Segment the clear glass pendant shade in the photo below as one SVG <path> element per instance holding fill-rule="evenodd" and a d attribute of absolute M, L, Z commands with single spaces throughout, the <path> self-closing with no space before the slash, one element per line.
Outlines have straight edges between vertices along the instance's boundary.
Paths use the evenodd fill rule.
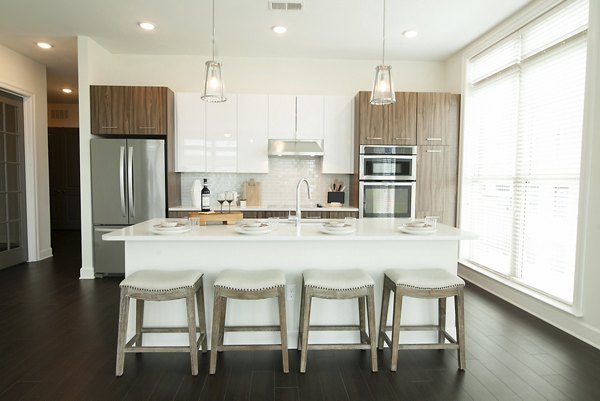
<path fill-rule="evenodd" d="M 227 100 L 224 94 L 224 85 L 221 72 L 221 63 L 212 60 L 205 63 L 206 67 L 204 89 L 202 99 L 208 102 L 224 102 Z"/>
<path fill-rule="evenodd" d="M 391 77 L 391 66 L 387 65 L 378 65 L 376 68 L 376 72 L 375 79 L 371 95 L 370 103 L 374 105 L 383 105 L 395 103 L 395 95 L 392 78 Z"/>

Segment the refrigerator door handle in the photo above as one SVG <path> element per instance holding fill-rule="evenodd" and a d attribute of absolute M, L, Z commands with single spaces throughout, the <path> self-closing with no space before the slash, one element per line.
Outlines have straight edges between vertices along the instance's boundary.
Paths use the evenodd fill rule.
<path fill-rule="evenodd" d="M 121 145 L 120 149 L 119 166 L 120 191 L 120 200 L 122 215 L 124 217 L 126 217 L 125 193 L 125 170 L 124 172 L 125 166 L 125 147 Z"/>
<path fill-rule="evenodd" d="M 133 186 L 134 185 L 133 180 L 133 148 L 131 145 L 128 149 L 128 190 L 129 212 L 130 218 L 135 218 L 135 204 Z"/>

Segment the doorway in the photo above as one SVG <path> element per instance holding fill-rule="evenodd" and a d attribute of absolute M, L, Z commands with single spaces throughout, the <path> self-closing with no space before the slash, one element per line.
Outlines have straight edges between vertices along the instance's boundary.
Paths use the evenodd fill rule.
<path fill-rule="evenodd" d="M 64 128 L 48 127 L 48 145 L 50 192 L 51 230 L 80 230 L 81 226 L 80 197 L 79 132 L 79 128 Z"/>
<path fill-rule="evenodd" d="M 27 241 L 24 154 L 24 134 L 23 101 L 20 97 L 0 91 L 0 269 L 15 265 L 27 261 Z"/>

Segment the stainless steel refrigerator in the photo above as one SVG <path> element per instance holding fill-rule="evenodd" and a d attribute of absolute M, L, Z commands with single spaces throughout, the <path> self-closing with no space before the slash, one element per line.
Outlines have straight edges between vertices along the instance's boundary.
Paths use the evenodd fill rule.
<path fill-rule="evenodd" d="M 91 163 L 92 209 L 94 232 L 94 263 L 95 273 L 100 275 L 113 274 L 124 274 L 124 247 L 122 242 L 102 241 L 102 235 L 113 230 L 154 218 L 166 217 L 166 196 L 165 143 L 160 139 L 104 139 L 96 138 L 91 140 Z"/>

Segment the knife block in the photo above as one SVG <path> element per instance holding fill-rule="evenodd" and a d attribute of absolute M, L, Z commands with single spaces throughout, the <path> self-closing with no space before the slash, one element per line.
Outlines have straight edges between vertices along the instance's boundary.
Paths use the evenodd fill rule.
<path fill-rule="evenodd" d="M 344 204 L 345 198 L 345 193 L 343 192 L 337 191 L 339 192 L 328 192 L 327 195 L 327 203 L 336 203 Z"/>

